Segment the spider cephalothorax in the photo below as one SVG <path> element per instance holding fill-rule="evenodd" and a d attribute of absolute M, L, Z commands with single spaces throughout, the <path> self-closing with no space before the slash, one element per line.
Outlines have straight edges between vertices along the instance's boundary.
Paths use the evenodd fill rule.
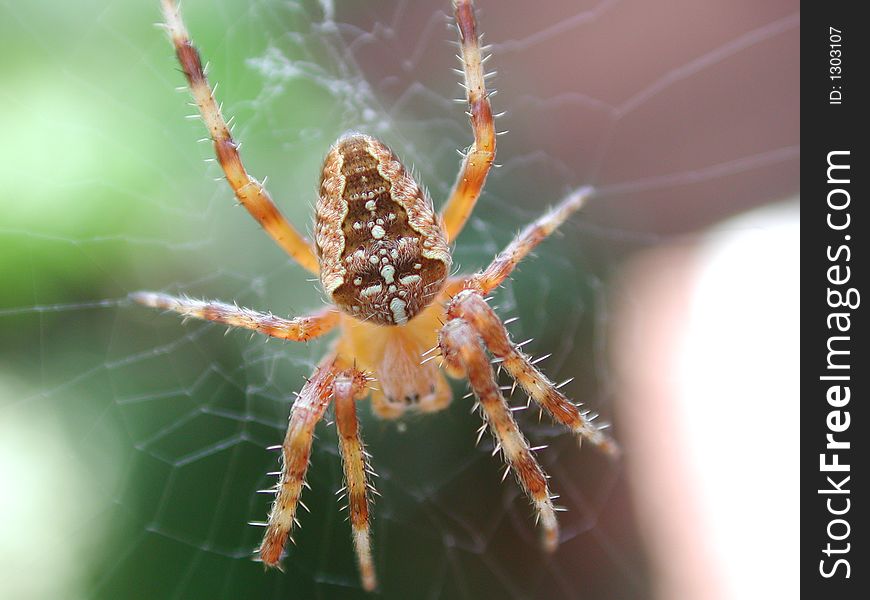
<path fill-rule="evenodd" d="M 248 175 L 204 73 L 198 52 L 193 46 L 173 0 L 162 0 L 166 24 L 191 91 L 210 133 L 219 162 L 236 197 L 266 231 L 299 265 L 319 276 L 331 305 L 308 316 L 286 319 L 232 305 L 141 291 L 131 297 L 143 304 L 288 340 L 305 341 L 339 329 L 339 336 L 293 404 L 282 451 L 282 465 L 263 540 L 256 553 L 267 566 L 277 566 L 294 525 L 317 424 L 333 404 L 346 483 L 345 490 L 363 587 L 371 591 L 376 585 L 369 531 L 369 467 L 356 416 L 356 402 L 371 396 L 373 411 L 381 418 L 394 419 L 410 411 L 429 412 L 443 409 L 453 398 L 444 374 L 468 379 L 485 422 L 509 466 L 532 503 L 543 530 L 544 548 L 553 552 L 558 544 L 558 524 L 547 478 L 518 427 L 490 364 L 493 357 L 522 390 L 557 422 L 610 454 L 616 453 L 616 445 L 548 379 L 510 339 L 502 322 L 484 297 L 501 284 L 526 255 L 583 204 L 591 188 L 579 188 L 522 231 L 486 268 L 472 275 L 449 276 L 451 257 L 448 244 L 460 233 L 479 196 L 495 156 L 495 132 L 471 0 L 453 0 L 474 141 L 465 156 L 451 194 L 439 213 L 393 152 L 378 140 L 363 134 L 345 135 L 331 148 L 323 165 L 313 245 L 284 218 L 261 183 Z M 376 378 L 379 387 L 367 387 Z"/>

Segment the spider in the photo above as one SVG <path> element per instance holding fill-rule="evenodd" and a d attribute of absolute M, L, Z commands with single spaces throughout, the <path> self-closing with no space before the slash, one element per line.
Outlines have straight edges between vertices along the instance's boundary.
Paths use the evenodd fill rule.
<path fill-rule="evenodd" d="M 502 322 L 487 302 L 487 295 L 504 281 L 523 258 L 581 206 L 592 191 L 588 186 L 575 191 L 522 231 L 485 269 L 468 276 L 451 276 L 451 242 L 458 236 L 476 204 L 495 156 L 496 134 L 483 66 L 488 57 L 482 56 L 472 0 L 453 0 L 469 114 L 474 137 L 443 210 L 436 214 L 431 200 L 389 148 L 375 138 L 357 132 L 344 135 L 329 150 L 322 169 L 313 245 L 285 219 L 262 184 L 248 174 L 206 77 L 199 54 L 192 43 L 174 0 L 162 0 L 165 25 L 197 106 L 210 134 L 216 156 L 236 197 L 261 226 L 297 263 L 318 277 L 332 305 L 310 315 L 286 319 L 223 303 L 149 292 L 135 292 L 131 298 L 142 304 L 291 341 L 308 341 L 338 328 L 340 335 L 293 402 L 282 448 L 282 465 L 263 540 L 257 552 L 265 565 L 277 568 L 293 528 L 311 452 L 315 428 L 332 402 L 337 426 L 353 540 L 363 587 L 368 591 L 377 588 L 369 531 L 369 495 L 375 491 L 366 476 L 371 472 L 356 416 L 356 402 L 370 396 L 374 413 L 382 419 L 397 419 L 410 411 L 433 412 L 446 408 L 453 398 L 445 376 L 468 379 L 484 421 L 481 436 L 488 425 L 495 442 L 536 511 L 546 551 L 554 552 L 558 541 L 556 510 L 546 476 L 519 428 L 497 382 L 490 355 L 541 408 L 576 435 L 612 455 L 618 452 L 617 445 L 559 390 L 511 340 Z M 379 389 L 369 386 L 377 378 Z M 431 360 L 440 356 L 440 367 Z"/>

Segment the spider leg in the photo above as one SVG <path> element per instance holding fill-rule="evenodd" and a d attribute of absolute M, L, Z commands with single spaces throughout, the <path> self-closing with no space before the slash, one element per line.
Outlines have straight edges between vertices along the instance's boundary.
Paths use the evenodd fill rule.
<path fill-rule="evenodd" d="M 340 317 L 338 312 L 330 307 L 308 316 L 285 319 L 273 315 L 215 301 L 204 301 L 152 292 L 136 292 L 130 296 L 134 301 L 147 306 L 169 310 L 179 313 L 185 318 L 195 318 L 222 323 L 230 326 L 252 330 L 271 337 L 294 341 L 307 341 L 325 334 L 332 330 L 339 323 Z"/>
<path fill-rule="evenodd" d="M 452 240 L 459 234 L 470 215 L 480 195 L 494 160 L 496 147 L 496 136 L 493 116 L 485 81 L 483 62 L 487 59 L 482 56 L 472 0 L 453 0 L 454 12 L 460 35 L 461 58 L 464 71 L 464 85 L 474 140 L 462 163 L 461 168 L 449 197 L 441 212 L 447 241 Z"/>
<path fill-rule="evenodd" d="M 239 145 L 233 139 L 227 123 L 224 119 L 207 80 L 198 51 L 193 45 L 174 0 L 162 0 L 162 8 L 167 27 L 176 50 L 176 55 L 188 82 L 190 89 L 211 137 L 216 155 L 230 185 L 239 201 L 277 243 L 295 260 L 306 269 L 315 274 L 319 274 L 319 264 L 311 243 L 290 224 L 279 210 L 262 184 L 247 173 L 239 155 Z"/>
<path fill-rule="evenodd" d="M 292 407 L 288 427 L 282 447 L 282 468 L 276 488 L 277 493 L 269 515 L 266 533 L 259 549 L 260 558 L 267 567 L 278 567 L 282 552 L 294 525 L 296 512 L 310 458 L 315 426 L 322 417 L 332 396 L 334 374 L 333 357 L 330 356 L 322 362 L 309 381 L 302 389 Z"/>
<path fill-rule="evenodd" d="M 485 420 L 510 467 L 514 472 L 521 486 L 534 505 L 538 519 L 543 528 L 544 546 L 547 551 L 554 551 L 558 542 L 558 525 L 546 476 L 532 453 L 528 443 L 520 431 L 509 407 L 500 391 L 487 355 L 477 333 L 470 324 L 461 318 L 454 318 L 442 327 L 439 333 L 439 345 L 448 371 L 453 375 L 465 374 L 479 403 Z"/>
<path fill-rule="evenodd" d="M 593 192 L 593 188 L 587 186 L 580 188 L 569 195 L 548 212 L 529 225 L 515 237 L 513 241 L 482 271 L 472 276 L 467 280 L 466 287 L 485 295 L 502 283 L 525 257 L 540 243 L 545 239 L 571 215 L 581 207 Z"/>
<path fill-rule="evenodd" d="M 504 325 L 492 309 L 480 295 L 472 290 L 464 290 L 453 299 L 448 307 L 448 317 L 465 321 L 480 335 L 489 351 L 500 360 L 500 364 L 521 387 L 533 399 L 552 416 L 554 420 L 568 428 L 577 436 L 579 442 L 585 439 L 608 454 L 614 455 L 619 453 L 617 443 L 598 428 L 570 401 L 557 388 L 510 340 Z"/>
<path fill-rule="evenodd" d="M 351 369 L 341 372 L 336 376 L 333 386 L 335 406 L 335 414 L 345 477 L 347 499 L 355 550 L 357 555 L 361 578 L 365 590 L 372 591 L 377 586 L 371 550 L 369 520 L 368 484 L 366 478 L 366 472 L 370 470 L 367 463 L 367 457 L 359 429 L 355 404 L 356 400 L 368 394 L 367 379 L 361 372 Z"/>

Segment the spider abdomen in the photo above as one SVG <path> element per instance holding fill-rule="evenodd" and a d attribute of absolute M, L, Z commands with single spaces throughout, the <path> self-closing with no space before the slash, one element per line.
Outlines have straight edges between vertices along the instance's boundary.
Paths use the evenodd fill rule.
<path fill-rule="evenodd" d="M 326 293 L 341 310 L 360 319 L 384 325 L 403 325 L 425 308 L 441 289 L 450 267 L 451 259 L 446 239 L 430 200 L 390 149 L 378 140 L 364 134 L 349 134 L 336 141 L 325 159 L 321 177 L 320 194 L 316 209 L 315 237 L 320 265 L 321 282 Z"/>

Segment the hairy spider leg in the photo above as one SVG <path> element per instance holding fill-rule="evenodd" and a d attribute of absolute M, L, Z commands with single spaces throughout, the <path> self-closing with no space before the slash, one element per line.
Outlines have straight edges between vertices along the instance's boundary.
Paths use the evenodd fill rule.
<path fill-rule="evenodd" d="M 477 291 L 484 296 L 497 287 L 511 274 L 516 267 L 533 249 L 550 235 L 575 212 L 581 208 L 594 191 L 592 187 L 586 186 L 576 190 L 567 196 L 548 212 L 524 228 L 504 250 L 483 270 L 469 277 L 466 283 L 466 287 Z"/>
<path fill-rule="evenodd" d="M 146 306 L 173 311 L 186 318 L 194 318 L 217 322 L 233 327 L 248 329 L 270 337 L 294 341 L 307 341 L 323 335 L 334 329 L 341 319 L 338 311 L 329 306 L 311 315 L 287 319 L 280 318 L 268 313 L 262 313 L 245 308 L 214 301 L 197 300 L 185 297 L 178 297 L 156 292 L 136 292 L 130 295 L 131 299 Z"/>
<path fill-rule="evenodd" d="M 284 547 L 296 522 L 296 513 L 309 462 L 316 424 L 321 420 L 333 395 L 333 384 L 335 373 L 334 356 L 330 355 L 321 363 L 298 395 L 291 409 L 288 428 L 282 446 L 282 466 L 276 488 L 276 496 L 268 517 L 267 528 L 258 552 L 263 563 L 270 567 L 278 567 Z"/>
<path fill-rule="evenodd" d="M 470 290 L 464 290 L 453 299 L 448 308 L 448 317 L 452 319 L 458 318 L 469 324 L 483 340 L 487 349 L 500 360 L 500 364 L 531 398 L 550 414 L 554 420 L 571 430 L 577 437 L 578 443 L 585 439 L 603 451 L 612 455 L 618 453 L 618 447 L 613 440 L 592 423 L 592 419 L 560 392 L 557 386 L 532 364 L 531 360 L 511 342 L 506 328 L 493 310 L 477 292 Z"/>
<path fill-rule="evenodd" d="M 498 386 L 491 365 L 476 331 L 463 318 L 453 318 L 439 331 L 439 344 L 445 367 L 453 377 L 466 376 L 480 406 L 483 417 L 511 469 L 513 470 L 520 485 L 532 502 L 543 530 L 544 548 L 551 553 L 558 545 L 558 525 L 550 492 L 547 483 L 547 477 L 534 457 L 527 441 L 520 431 L 511 411 Z"/>
<path fill-rule="evenodd" d="M 345 479 L 345 492 L 356 552 L 363 587 L 368 591 L 374 590 L 377 584 L 371 549 L 369 519 L 369 501 L 368 492 L 375 490 L 367 481 L 366 474 L 371 471 L 359 428 L 356 412 L 356 401 L 368 395 L 367 378 L 362 372 L 354 369 L 348 369 L 336 375 L 333 385 L 334 407 Z"/>
<path fill-rule="evenodd" d="M 304 268 L 315 274 L 319 274 L 319 264 L 311 243 L 286 220 L 262 184 L 247 173 L 239 155 L 239 146 L 232 137 L 228 124 L 224 119 L 207 80 L 199 53 L 193 45 L 174 0 L 162 0 L 162 8 L 167 28 L 175 48 L 177 57 L 190 87 L 191 92 L 209 132 L 217 158 L 233 191 L 240 202 L 260 224 L 270 237 Z"/>
<path fill-rule="evenodd" d="M 453 0 L 454 12 L 460 38 L 461 59 L 464 73 L 464 85 L 470 120 L 475 140 L 464 158 L 458 175 L 448 199 L 441 212 L 446 237 L 448 241 L 455 239 L 469 218 L 480 195 L 494 160 L 496 148 L 496 135 L 493 115 L 488 93 L 485 84 L 486 75 L 482 67 L 487 58 L 482 56 L 472 0 Z"/>

